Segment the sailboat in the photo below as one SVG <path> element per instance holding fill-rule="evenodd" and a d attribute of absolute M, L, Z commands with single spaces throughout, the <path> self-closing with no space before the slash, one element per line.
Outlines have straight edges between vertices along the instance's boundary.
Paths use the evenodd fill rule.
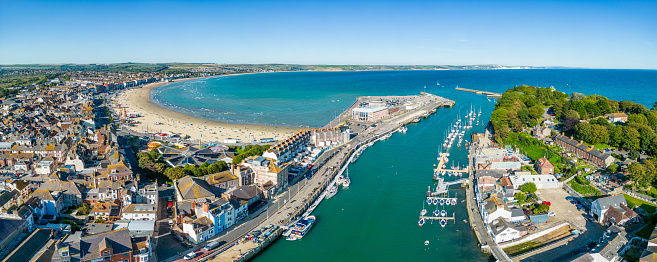
<path fill-rule="evenodd" d="M 348 169 L 347 167 L 346 177 L 343 178 L 342 182 L 342 186 L 345 187 L 349 187 L 350 183 L 350 179 L 348 175 Z"/>

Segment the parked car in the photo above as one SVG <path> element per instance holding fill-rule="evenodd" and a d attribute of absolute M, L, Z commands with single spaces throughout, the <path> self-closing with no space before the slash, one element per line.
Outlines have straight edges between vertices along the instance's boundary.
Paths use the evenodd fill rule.
<path fill-rule="evenodd" d="M 551 202 L 547 201 L 543 201 L 545 202 L 542 202 L 542 204 L 547 204 L 545 205 L 551 206 Z"/>
<path fill-rule="evenodd" d="M 556 213 L 552 212 L 548 212 L 548 215 L 551 216 L 556 216 Z"/>
<path fill-rule="evenodd" d="M 193 246 L 193 245 L 185 241 L 183 241 L 182 244 L 184 246 L 187 248 L 192 248 Z"/>
<path fill-rule="evenodd" d="M 576 205 L 578 204 L 578 202 L 574 200 L 571 200 L 570 203 Z"/>
<path fill-rule="evenodd" d="M 195 252 L 191 252 L 187 254 L 184 257 L 185 260 L 190 260 L 196 257 L 196 253 Z"/>

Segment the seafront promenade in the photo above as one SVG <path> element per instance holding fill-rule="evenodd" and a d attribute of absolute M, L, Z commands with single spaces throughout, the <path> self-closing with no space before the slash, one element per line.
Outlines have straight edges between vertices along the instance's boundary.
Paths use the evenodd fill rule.
<path fill-rule="evenodd" d="M 279 229 L 267 238 L 258 243 L 251 241 L 238 242 L 238 240 L 248 233 L 268 225 L 284 226 L 289 222 L 301 217 L 308 209 L 316 207 L 321 200 L 321 195 L 339 173 L 350 163 L 349 159 L 355 152 L 365 145 L 370 144 L 381 139 L 385 139 L 387 135 L 393 132 L 402 125 L 409 123 L 434 109 L 441 107 L 452 107 L 454 101 L 431 95 L 432 98 L 413 110 L 409 110 L 390 116 L 373 127 L 371 126 L 360 132 L 348 142 L 325 152 L 313 164 L 313 173 L 295 193 L 290 193 L 289 198 L 279 198 L 270 207 L 267 218 L 254 227 L 250 231 L 235 239 L 223 239 L 227 244 L 219 248 L 214 252 L 205 256 L 196 261 L 246 261 L 258 253 L 282 234 L 283 228 Z"/>

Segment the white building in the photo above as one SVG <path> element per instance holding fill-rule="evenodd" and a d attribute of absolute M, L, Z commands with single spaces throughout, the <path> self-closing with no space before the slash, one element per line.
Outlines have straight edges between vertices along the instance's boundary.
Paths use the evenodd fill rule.
<path fill-rule="evenodd" d="M 527 234 L 527 230 L 526 227 L 520 225 L 516 225 L 508 222 L 501 218 L 497 218 L 488 225 L 492 237 L 495 242 L 498 243 L 510 241 L 521 237 Z"/>
<path fill-rule="evenodd" d="M 154 206 L 150 204 L 130 204 L 123 209 L 121 216 L 122 219 L 129 220 L 156 220 L 156 211 Z"/>
<path fill-rule="evenodd" d="M 47 175 L 51 173 L 54 165 L 54 161 L 52 158 L 48 157 L 37 163 L 37 165 L 35 169 L 35 173 L 41 175 Z"/>
<path fill-rule="evenodd" d="M 516 174 L 509 176 L 511 182 L 515 189 L 520 189 L 521 186 L 528 183 L 534 183 L 538 189 L 542 189 L 559 188 L 559 182 L 554 175 L 517 175 L 522 172 L 516 172 Z"/>

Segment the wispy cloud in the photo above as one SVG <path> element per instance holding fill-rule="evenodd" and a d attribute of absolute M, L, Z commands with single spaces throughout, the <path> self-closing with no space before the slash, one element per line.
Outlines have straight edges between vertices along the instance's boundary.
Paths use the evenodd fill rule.
<path fill-rule="evenodd" d="M 465 39 L 460 39 L 456 42 L 461 43 L 467 42 L 467 40 Z"/>

